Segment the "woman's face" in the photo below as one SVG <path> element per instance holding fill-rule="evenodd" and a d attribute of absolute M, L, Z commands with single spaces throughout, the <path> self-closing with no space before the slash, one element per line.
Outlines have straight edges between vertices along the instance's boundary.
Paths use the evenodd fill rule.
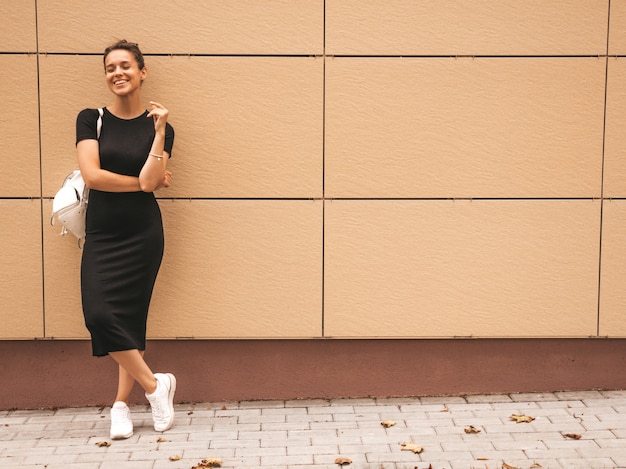
<path fill-rule="evenodd" d="M 108 87 L 115 94 L 119 96 L 125 96 L 137 91 L 140 87 L 147 74 L 146 68 L 139 69 L 136 59 L 131 52 L 123 49 L 115 49 L 110 52 L 106 58 L 105 63 L 105 75 Z"/>

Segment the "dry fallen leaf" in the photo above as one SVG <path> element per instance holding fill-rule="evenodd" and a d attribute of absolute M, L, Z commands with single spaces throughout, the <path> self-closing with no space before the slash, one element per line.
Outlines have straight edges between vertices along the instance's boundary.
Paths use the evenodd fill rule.
<path fill-rule="evenodd" d="M 171 461 L 177 461 L 181 459 L 181 456 L 177 455 L 173 455 L 175 456 L 170 456 L 169 459 Z"/>
<path fill-rule="evenodd" d="M 576 440 L 581 439 L 581 435 L 579 434 L 568 433 L 563 435 L 563 436 L 567 438 L 576 439 Z"/>
<path fill-rule="evenodd" d="M 478 429 L 472 425 L 471 425 L 463 430 L 466 434 L 470 434 L 479 433 L 482 431 L 479 429 Z"/>
<path fill-rule="evenodd" d="M 478 458 L 475 459 L 482 461 L 486 461 L 490 459 L 489 458 L 483 457 L 480 457 Z"/>
<path fill-rule="evenodd" d="M 402 443 L 401 444 L 401 450 L 404 451 L 411 451 L 416 454 L 423 452 L 423 447 L 417 445 L 413 443 L 408 443 L 404 442 Z"/>
<path fill-rule="evenodd" d="M 519 469 L 518 467 L 509 465 L 503 462 L 502 467 L 502 469 Z"/>
<path fill-rule="evenodd" d="M 396 425 L 396 422 L 392 420 L 385 420 L 381 422 L 381 425 L 386 428 L 392 427 L 392 426 Z"/>
<path fill-rule="evenodd" d="M 520 414 L 513 414 L 510 416 L 510 420 L 514 420 L 517 423 L 527 423 L 531 422 L 536 419 L 532 417 L 526 415 Z"/>
<path fill-rule="evenodd" d="M 158 437 L 156 441 L 158 443 L 165 442 L 167 442 L 170 441 L 162 437 Z"/>
<path fill-rule="evenodd" d="M 99 447 L 110 447 L 111 445 L 111 443 L 107 441 L 102 441 L 94 443 Z"/>
<path fill-rule="evenodd" d="M 441 412 L 449 412 L 449 408 L 445 405 L 444 406 L 440 411 Z"/>
<path fill-rule="evenodd" d="M 542 467 L 538 462 L 537 464 L 536 462 L 532 464 L 529 469 L 533 469 L 542 468 Z"/>
<path fill-rule="evenodd" d="M 227 409 L 226 405 L 223 405 L 221 409 L 222 410 L 227 410 Z"/>
<path fill-rule="evenodd" d="M 341 466 L 344 465 L 348 465 L 352 463 L 352 462 L 353 461 L 348 458 L 336 458 L 335 460 L 335 464 L 337 464 Z"/>
<path fill-rule="evenodd" d="M 215 467 L 221 467 L 222 462 L 220 459 L 212 458 L 205 458 L 197 465 L 192 467 L 191 469 L 197 469 Z"/>

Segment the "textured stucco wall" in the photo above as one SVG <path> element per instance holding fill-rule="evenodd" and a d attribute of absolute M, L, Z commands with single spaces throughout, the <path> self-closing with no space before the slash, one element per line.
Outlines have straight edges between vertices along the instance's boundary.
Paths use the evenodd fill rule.
<path fill-rule="evenodd" d="M 111 100 L 103 79 L 101 51 L 118 37 L 138 42 L 146 54 L 149 73 L 143 96 L 166 104 L 177 134 L 171 165 L 174 187 L 159 192 L 166 233 L 166 254 L 154 297 L 148 332 L 152 338 L 279 338 L 626 337 L 626 254 L 626 3 L 604 0 L 475 1 L 471 2 L 390 0 L 206 1 L 161 0 L 99 3 L 74 0 L 3 0 L 0 6 L 0 140 L 4 153 L 0 182 L 0 245 L 0 339 L 87 338 L 80 307 L 78 277 L 80 253 L 74 240 L 49 225 L 51 198 L 66 174 L 75 167 L 74 121 L 81 108 L 107 105 Z"/>

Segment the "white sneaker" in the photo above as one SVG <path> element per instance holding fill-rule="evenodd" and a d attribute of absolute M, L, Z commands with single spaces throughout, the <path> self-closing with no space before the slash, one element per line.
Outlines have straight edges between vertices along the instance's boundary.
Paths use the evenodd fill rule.
<path fill-rule="evenodd" d="M 130 410 L 126 403 L 121 401 L 116 401 L 111 409 L 111 421 L 110 438 L 114 440 L 119 439 L 125 439 L 131 437 L 133 434 L 133 425 L 130 414 Z"/>
<path fill-rule="evenodd" d="M 157 388 L 153 394 L 145 394 L 151 406 L 155 431 L 163 432 L 171 428 L 174 418 L 174 411 L 173 400 L 176 387 L 176 380 L 173 374 L 167 373 L 168 374 L 154 373 L 157 380 Z"/>

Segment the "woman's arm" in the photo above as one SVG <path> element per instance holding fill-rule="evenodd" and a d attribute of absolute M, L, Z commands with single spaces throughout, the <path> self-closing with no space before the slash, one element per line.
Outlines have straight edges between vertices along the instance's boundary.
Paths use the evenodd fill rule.
<path fill-rule="evenodd" d="M 99 155 L 99 145 L 97 140 L 93 139 L 86 139 L 78 142 L 77 147 L 79 167 L 87 188 L 110 192 L 134 192 L 142 190 L 137 177 L 121 175 L 110 171 L 101 169 Z"/>
<path fill-rule="evenodd" d="M 171 180 L 171 172 L 166 170 L 169 154 L 164 151 L 165 141 L 165 135 L 168 111 L 165 107 L 158 103 L 150 101 L 152 108 L 147 117 L 153 117 L 155 132 L 155 136 L 147 159 L 139 175 L 139 184 L 142 191 L 151 192 L 161 187 L 169 187 Z"/>

